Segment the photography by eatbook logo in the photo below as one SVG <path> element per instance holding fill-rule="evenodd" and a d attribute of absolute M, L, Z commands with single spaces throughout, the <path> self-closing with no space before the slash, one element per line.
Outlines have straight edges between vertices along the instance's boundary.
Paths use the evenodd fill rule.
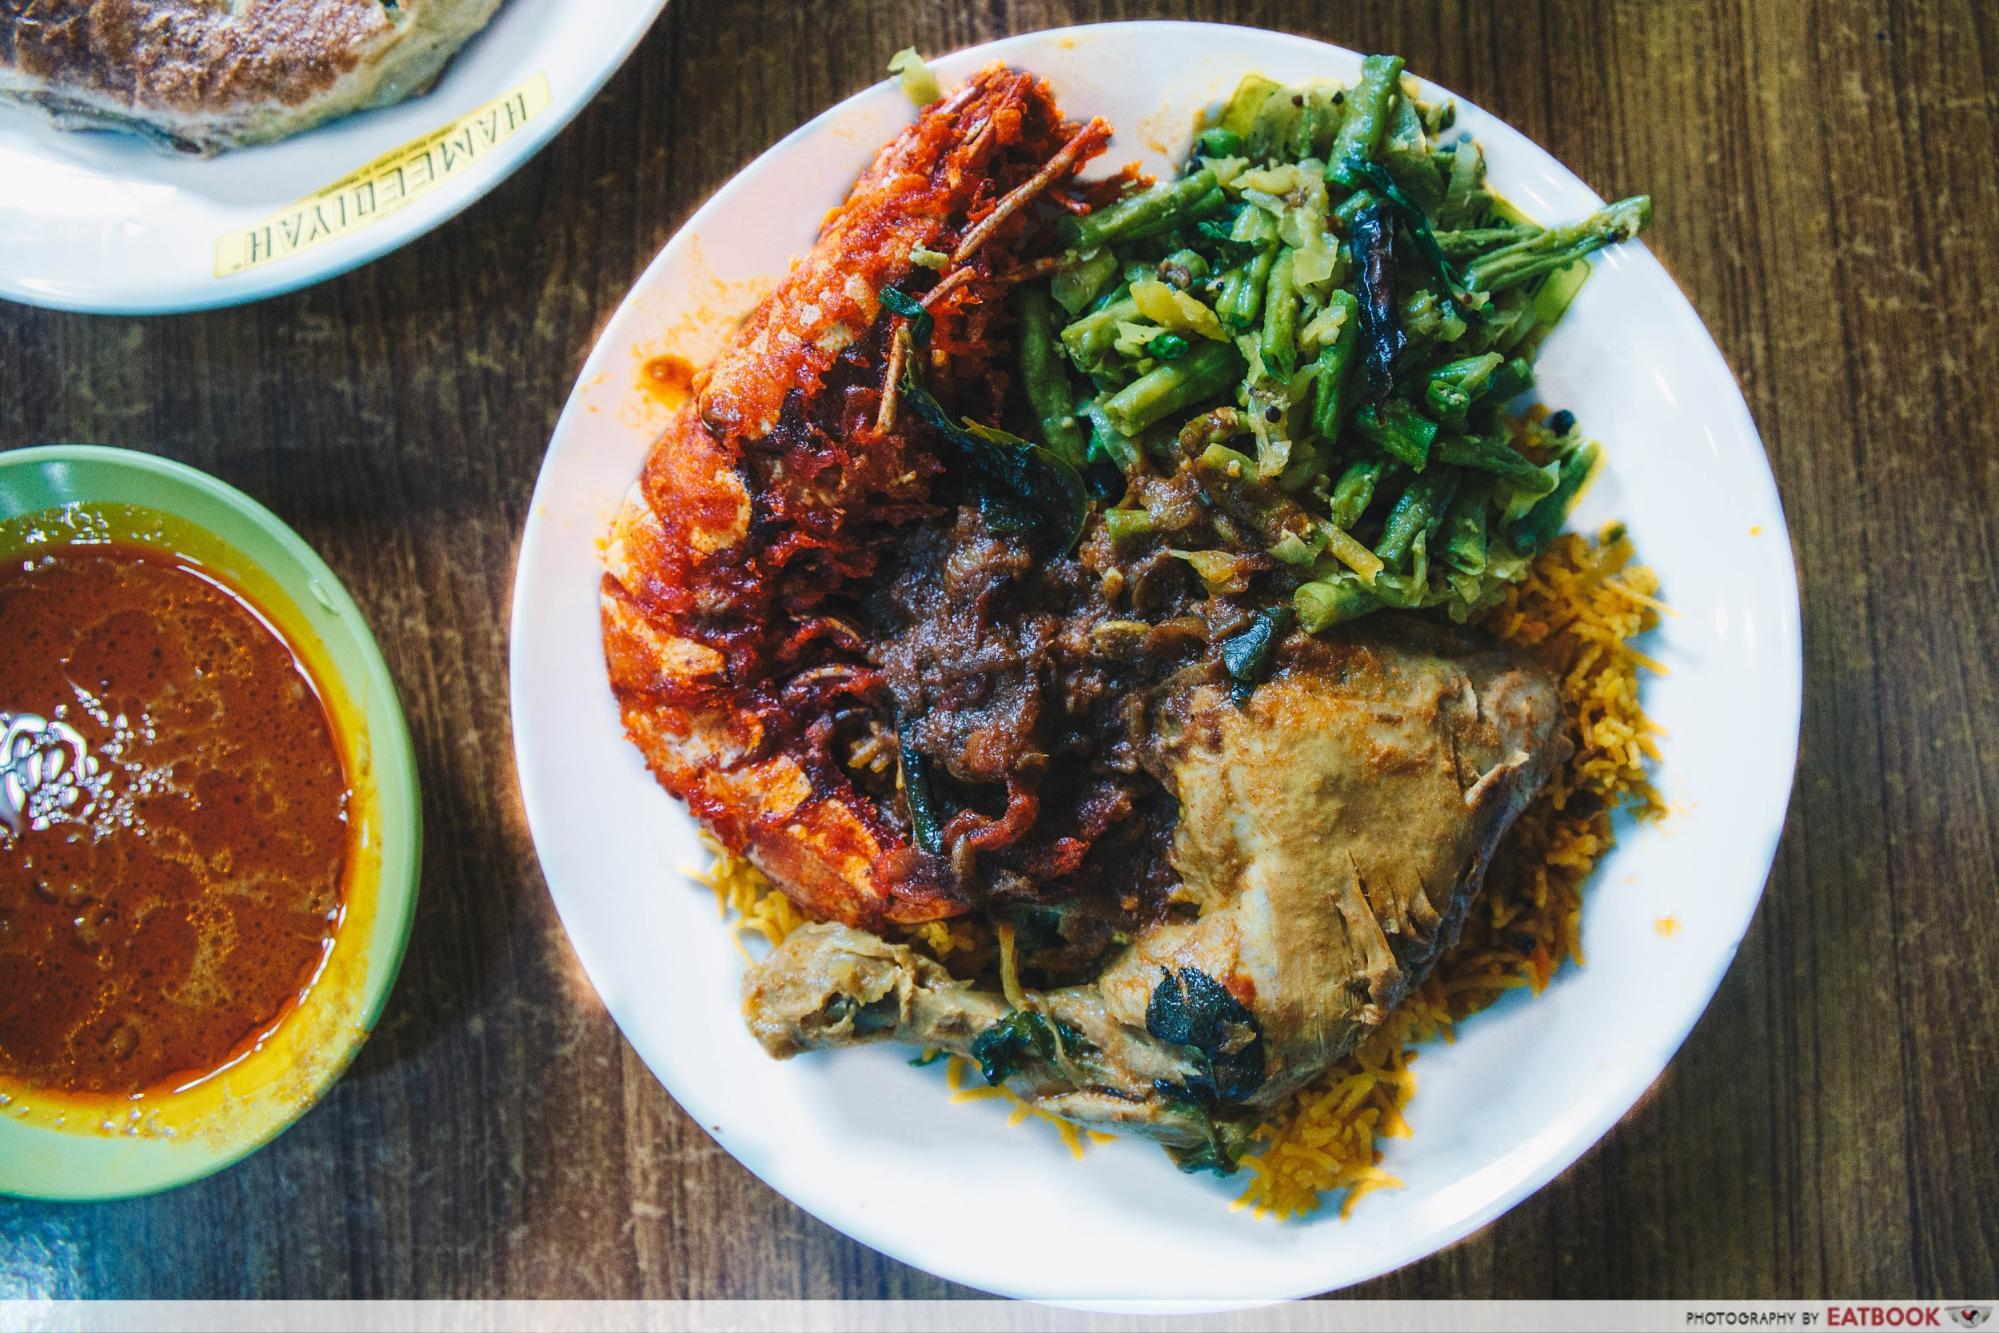
<path fill-rule="evenodd" d="M 1963 1329 L 1975 1329 L 1986 1323 L 1992 1312 L 1992 1306 L 1966 1306 L 1949 1307 L 1948 1313 L 1953 1322 Z"/>

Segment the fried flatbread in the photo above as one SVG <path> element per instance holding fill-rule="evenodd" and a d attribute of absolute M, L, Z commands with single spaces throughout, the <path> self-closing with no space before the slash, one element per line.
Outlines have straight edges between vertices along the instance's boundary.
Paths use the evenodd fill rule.
<path fill-rule="evenodd" d="M 455 52 L 490 19 L 501 0 L 0 0 L 0 98 L 40 105 L 66 128 L 109 128 L 137 132 L 175 149 L 201 154 L 284 138 L 353 111 L 386 106 L 427 91 Z"/>

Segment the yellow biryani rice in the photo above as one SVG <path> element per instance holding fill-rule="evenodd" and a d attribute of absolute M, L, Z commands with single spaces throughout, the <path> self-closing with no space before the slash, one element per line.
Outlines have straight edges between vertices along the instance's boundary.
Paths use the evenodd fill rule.
<path fill-rule="evenodd" d="M 1311 1213 L 1332 1197 L 1345 1217 L 1365 1194 L 1402 1183 L 1381 1167 L 1381 1140 L 1410 1135 L 1403 1113 L 1417 1089 L 1413 1065 L 1423 1042 L 1454 1039 L 1454 1025 L 1516 988 L 1539 993 L 1565 961 L 1581 963 L 1580 922 L 1583 889 L 1598 860 L 1614 845 L 1611 814 L 1621 808 L 1645 819 L 1663 808 L 1646 770 L 1658 757 L 1655 729 L 1640 707 L 1640 672 L 1664 669 L 1631 646 L 1663 613 L 1655 574 L 1633 561 L 1633 547 L 1615 524 L 1593 539 L 1567 533 L 1537 559 L 1526 578 L 1480 620 L 1484 629 L 1538 656 L 1558 676 L 1575 752 L 1508 832 L 1456 946 L 1446 953 L 1429 979 L 1357 1050 L 1296 1094 L 1261 1128 L 1243 1163 L 1249 1183 L 1235 1206 L 1281 1220 Z M 774 944 L 806 919 L 757 869 L 711 842 L 712 866 L 692 874 L 712 889 L 739 949 L 748 932 Z M 1000 1087 L 967 1087 L 968 1062 L 951 1057 L 945 1074 L 951 1102 L 1001 1098 L 1014 1103 L 1010 1124 L 1033 1118 L 1051 1122 L 1077 1157 L 1087 1141 L 1106 1139 L 1038 1111 Z M 911 940 L 946 962 L 955 951 L 980 952 L 970 932 L 935 921 L 907 932 Z"/>

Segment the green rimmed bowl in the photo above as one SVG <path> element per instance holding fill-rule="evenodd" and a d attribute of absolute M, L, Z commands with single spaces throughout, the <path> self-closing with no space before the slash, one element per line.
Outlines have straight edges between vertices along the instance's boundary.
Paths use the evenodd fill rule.
<path fill-rule="evenodd" d="M 145 454 L 97 446 L 57 445 L 0 453 L 0 559 L 71 543 L 80 533 L 167 549 L 222 576 L 269 617 L 318 684 L 346 763 L 354 837 L 342 920 L 318 980 L 269 1036 L 226 1068 L 184 1090 L 127 1097 L 47 1093 L 0 1081 L 0 1194 L 59 1200 L 111 1199 L 150 1193 L 202 1178 L 245 1157 L 298 1120 L 348 1067 L 385 1006 L 413 925 L 420 865 L 421 819 L 416 765 L 402 708 L 374 637 L 355 603 L 323 560 L 274 514 L 238 490 L 189 467 Z"/>

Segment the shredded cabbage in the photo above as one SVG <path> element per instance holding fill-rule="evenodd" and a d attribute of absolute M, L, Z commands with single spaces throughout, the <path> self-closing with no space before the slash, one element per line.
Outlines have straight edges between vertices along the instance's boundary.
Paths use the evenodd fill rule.
<path fill-rule="evenodd" d="M 913 46 L 897 51 L 888 64 L 888 72 L 897 75 L 903 92 L 920 108 L 940 99 L 942 94 L 938 79 Z"/>

